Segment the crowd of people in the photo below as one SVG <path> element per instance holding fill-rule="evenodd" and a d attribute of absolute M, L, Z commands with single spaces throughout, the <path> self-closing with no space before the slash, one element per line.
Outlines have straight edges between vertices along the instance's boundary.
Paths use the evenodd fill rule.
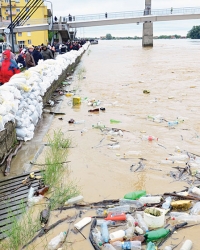
<path fill-rule="evenodd" d="M 86 40 L 80 40 L 76 41 L 72 41 L 74 42 L 69 41 L 65 43 L 64 42 L 60 44 L 61 43 L 54 42 L 51 46 L 50 44 L 46 45 L 42 44 L 38 46 L 29 45 L 27 48 L 20 48 L 19 55 L 16 56 L 11 50 L 11 47 L 8 46 L 6 50 L 2 53 L 2 57 L 0 63 L 0 85 L 2 85 L 7 82 L 8 82 L 11 77 L 15 74 L 21 72 L 20 69 L 28 69 L 28 68 L 36 66 L 40 60 L 55 59 L 56 55 L 59 54 L 63 54 L 68 52 L 72 50 L 79 50 L 80 46 L 81 48 L 83 44 L 85 44 Z"/>

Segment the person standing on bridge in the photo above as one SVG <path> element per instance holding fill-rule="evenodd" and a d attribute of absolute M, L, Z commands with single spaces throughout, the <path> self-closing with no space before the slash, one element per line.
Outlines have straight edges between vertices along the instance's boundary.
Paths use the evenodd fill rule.
<path fill-rule="evenodd" d="M 105 14 L 105 18 L 107 18 L 107 11 Z"/>
<path fill-rule="evenodd" d="M 173 7 L 171 7 L 171 15 L 173 12 Z"/>
<path fill-rule="evenodd" d="M 69 13 L 68 20 L 71 21 L 72 21 L 72 17 Z"/>
<path fill-rule="evenodd" d="M 56 21 L 57 23 L 57 19 L 58 20 L 56 16 L 54 18 L 55 23 Z"/>

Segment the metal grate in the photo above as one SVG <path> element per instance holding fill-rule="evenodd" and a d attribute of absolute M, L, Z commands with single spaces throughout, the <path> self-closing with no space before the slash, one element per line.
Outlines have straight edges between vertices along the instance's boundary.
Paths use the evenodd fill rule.
<path fill-rule="evenodd" d="M 34 188 L 34 189 L 38 189 L 39 185 L 39 181 L 36 179 L 31 179 L 28 184 L 29 185 L 22 185 L 22 181 L 27 177 L 28 177 L 30 173 L 28 173 L 8 179 L 0 181 L 0 239 L 2 239 L 6 237 L 5 231 L 10 229 L 12 226 L 12 216 L 19 216 L 22 212 L 22 204 L 23 204 L 27 203 L 29 190 L 30 186 Z M 41 172 L 42 171 L 38 171 L 34 172 L 35 176 L 39 176 Z"/>

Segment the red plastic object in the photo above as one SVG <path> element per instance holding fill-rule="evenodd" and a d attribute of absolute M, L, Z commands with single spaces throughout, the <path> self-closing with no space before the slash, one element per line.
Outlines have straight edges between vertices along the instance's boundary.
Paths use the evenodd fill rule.
<path fill-rule="evenodd" d="M 126 219 L 126 214 L 122 213 L 120 214 L 109 213 L 107 217 L 106 219 L 105 217 L 105 220 L 118 221 L 125 221 Z"/>

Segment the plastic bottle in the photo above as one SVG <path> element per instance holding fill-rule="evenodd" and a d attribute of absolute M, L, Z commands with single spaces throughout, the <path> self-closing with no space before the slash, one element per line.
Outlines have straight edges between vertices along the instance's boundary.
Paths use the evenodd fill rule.
<path fill-rule="evenodd" d="M 165 209 L 169 209 L 171 204 L 171 200 L 172 200 L 170 196 L 168 197 L 167 197 L 165 201 L 162 205 L 162 208 Z"/>
<path fill-rule="evenodd" d="M 138 199 L 140 200 L 138 200 L 141 204 L 145 205 L 144 204 L 150 203 L 148 204 L 153 204 L 160 203 L 162 197 L 160 196 L 148 196 L 146 197 L 142 197 Z"/>
<path fill-rule="evenodd" d="M 89 110 L 87 111 L 89 112 L 99 112 L 99 108 L 95 108 L 97 109 Z"/>
<path fill-rule="evenodd" d="M 43 195 L 49 190 L 49 186 L 45 186 L 44 188 L 37 190 L 36 190 L 35 194 L 38 195 Z"/>
<path fill-rule="evenodd" d="M 109 250 L 115 250 L 115 248 L 110 244 L 104 244 L 104 248 L 102 249 Z"/>
<path fill-rule="evenodd" d="M 134 227 L 135 227 L 135 220 L 133 216 L 129 214 L 126 215 L 127 224 L 127 228 Z"/>
<path fill-rule="evenodd" d="M 29 200 L 33 197 L 34 193 L 34 188 L 32 187 L 30 187 L 28 195 L 28 200 Z"/>
<path fill-rule="evenodd" d="M 111 226 L 115 225 L 115 221 L 108 221 L 110 220 L 106 221 L 103 219 L 97 219 L 97 223 L 96 221 L 97 225 L 97 226 L 101 226 L 102 223 L 106 222 L 107 224 L 107 226 Z"/>
<path fill-rule="evenodd" d="M 166 237 L 169 233 L 170 231 L 169 229 L 161 228 L 162 229 L 155 230 L 148 232 L 144 235 L 145 237 L 147 242 L 154 241 L 155 241 L 162 238 Z"/>
<path fill-rule="evenodd" d="M 92 128 L 99 129 L 105 129 L 105 125 L 101 125 L 100 123 L 95 124 L 97 125 L 92 125 Z"/>
<path fill-rule="evenodd" d="M 125 231 L 123 230 L 120 230 L 110 233 L 110 239 L 113 240 L 120 238 L 123 238 L 125 235 Z"/>
<path fill-rule="evenodd" d="M 119 135 L 119 136 L 123 137 L 123 133 L 122 130 L 120 130 L 118 131 Z"/>
<path fill-rule="evenodd" d="M 106 148 L 111 149 L 120 149 L 120 145 L 118 144 L 116 145 L 110 145 Z"/>
<path fill-rule="evenodd" d="M 145 190 L 141 190 L 139 191 L 131 192 L 126 194 L 124 197 L 125 199 L 136 200 L 143 196 L 146 196 L 146 191 Z"/>
<path fill-rule="evenodd" d="M 171 219 L 175 219 L 180 216 L 188 216 L 189 214 L 188 213 L 180 212 L 171 212 L 170 215 Z"/>
<path fill-rule="evenodd" d="M 127 239 L 131 239 L 129 238 L 133 237 L 135 228 L 134 225 L 132 228 L 132 226 L 128 228 L 125 230 L 125 235 Z"/>
<path fill-rule="evenodd" d="M 86 122 L 84 120 L 80 120 L 78 121 L 74 121 L 74 124 L 82 124 Z"/>
<path fill-rule="evenodd" d="M 96 214 L 100 216 L 105 216 L 109 213 L 106 212 L 108 211 L 102 208 L 98 208 L 96 211 Z"/>
<path fill-rule="evenodd" d="M 65 202 L 65 205 L 75 204 L 83 200 L 83 196 L 79 195 L 79 196 L 74 197 L 70 199 Z"/>
<path fill-rule="evenodd" d="M 93 238 L 97 245 L 100 246 L 103 244 L 103 240 L 101 234 L 101 233 L 97 228 L 93 228 L 95 229 L 92 231 Z"/>
<path fill-rule="evenodd" d="M 182 250 L 191 250 L 193 245 L 192 241 L 190 240 L 186 240 L 183 244 L 181 248 L 179 249 Z"/>
<path fill-rule="evenodd" d="M 126 151 L 128 152 L 124 153 L 124 158 L 129 157 L 133 156 L 131 157 L 135 156 L 139 156 L 142 155 L 141 151 Z"/>
<path fill-rule="evenodd" d="M 113 243 L 114 248 L 117 250 L 141 250 L 141 242 L 139 241 L 127 241 L 123 242 L 117 241 Z"/>
<path fill-rule="evenodd" d="M 163 249 L 166 250 L 172 250 L 172 247 L 171 246 L 167 246 Z"/>
<path fill-rule="evenodd" d="M 134 208 L 139 208 L 143 206 L 143 204 L 138 200 L 134 200 L 124 199 L 120 199 L 119 202 L 120 205 L 129 205 Z"/>
<path fill-rule="evenodd" d="M 112 119 L 110 119 L 110 123 L 112 124 L 121 123 L 121 121 Z"/>
<path fill-rule="evenodd" d="M 200 213 L 200 202 L 197 202 L 192 208 L 190 214 L 193 215 L 199 215 Z"/>
<path fill-rule="evenodd" d="M 123 213 L 130 212 L 131 208 L 130 209 L 130 205 L 124 205 L 122 206 L 117 206 L 113 208 L 108 208 L 107 210 L 110 214 L 110 212 L 113 213 L 120 213 L 118 214 Z"/>
<path fill-rule="evenodd" d="M 177 121 L 169 121 L 168 124 L 169 127 L 172 127 L 178 125 L 179 122 Z"/>
<path fill-rule="evenodd" d="M 188 155 L 183 155 L 179 154 L 181 155 L 176 155 L 167 157 L 166 160 L 168 160 L 175 161 L 175 160 L 179 161 L 183 161 L 188 159 L 189 158 Z"/>
<path fill-rule="evenodd" d="M 159 139 L 153 136 L 149 136 L 143 135 L 142 138 L 142 140 L 147 140 L 150 141 L 157 140 Z"/>
<path fill-rule="evenodd" d="M 126 219 L 126 214 L 122 213 L 121 214 L 109 213 L 107 217 L 106 219 L 105 217 L 105 220 L 118 221 L 125 221 Z"/>
<path fill-rule="evenodd" d="M 102 223 L 101 226 L 101 232 L 102 238 L 104 243 L 108 243 L 109 239 L 109 233 L 107 223 L 105 222 L 106 223 Z"/>
<path fill-rule="evenodd" d="M 136 226 L 135 228 L 135 232 L 139 234 L 143 234 L 144 233 L 142 229 L 140 227 Z"/>
<path fill-rule="evenodd" d="M 90 223 L 91 221 L 91 217 L 86 217 L 84 218 L 73 226 L 79 230 L 85 226 L 86 225 Z"/>
<path fill-rule="evenodd" d="M 58 247 L 60 243 L 61 242 L 65 240 L 63 239 L 65 239 L 67 235 L 66 232 L 61 232 L 60 234 L 55 237 L 49 242 L 48 246 L 48 250 L 56 250 Z"/>
<path fill-rule="evenodd" d="M 141 229 L 145 232 L 149 231 L 148 228 L 148 227 L 145 222 L 142 216 L 140 215 L 142 214 L 136 214 L 136 217 L 139 225 Z"/>
<path fill-rule="evenodd" d="M 174 219 L 176 223 L 180 223 L 187 222 L 189 224 L 195 224 L 200 223 L 200 215 L 186 215 L 188 216 L 181 215 Z"/>
<path fill-rule="evenodd" d="M 156 250 L 157 249 L 154 243 L 150 242 L 147 244 L 147 246 L 146 250 Z"/>
<path fill-rule="evenodd" d="M 194 187 L 191 189 L 191 193 L 196 195 L 200 196 L 200 189 L 196 187 Z"/>

